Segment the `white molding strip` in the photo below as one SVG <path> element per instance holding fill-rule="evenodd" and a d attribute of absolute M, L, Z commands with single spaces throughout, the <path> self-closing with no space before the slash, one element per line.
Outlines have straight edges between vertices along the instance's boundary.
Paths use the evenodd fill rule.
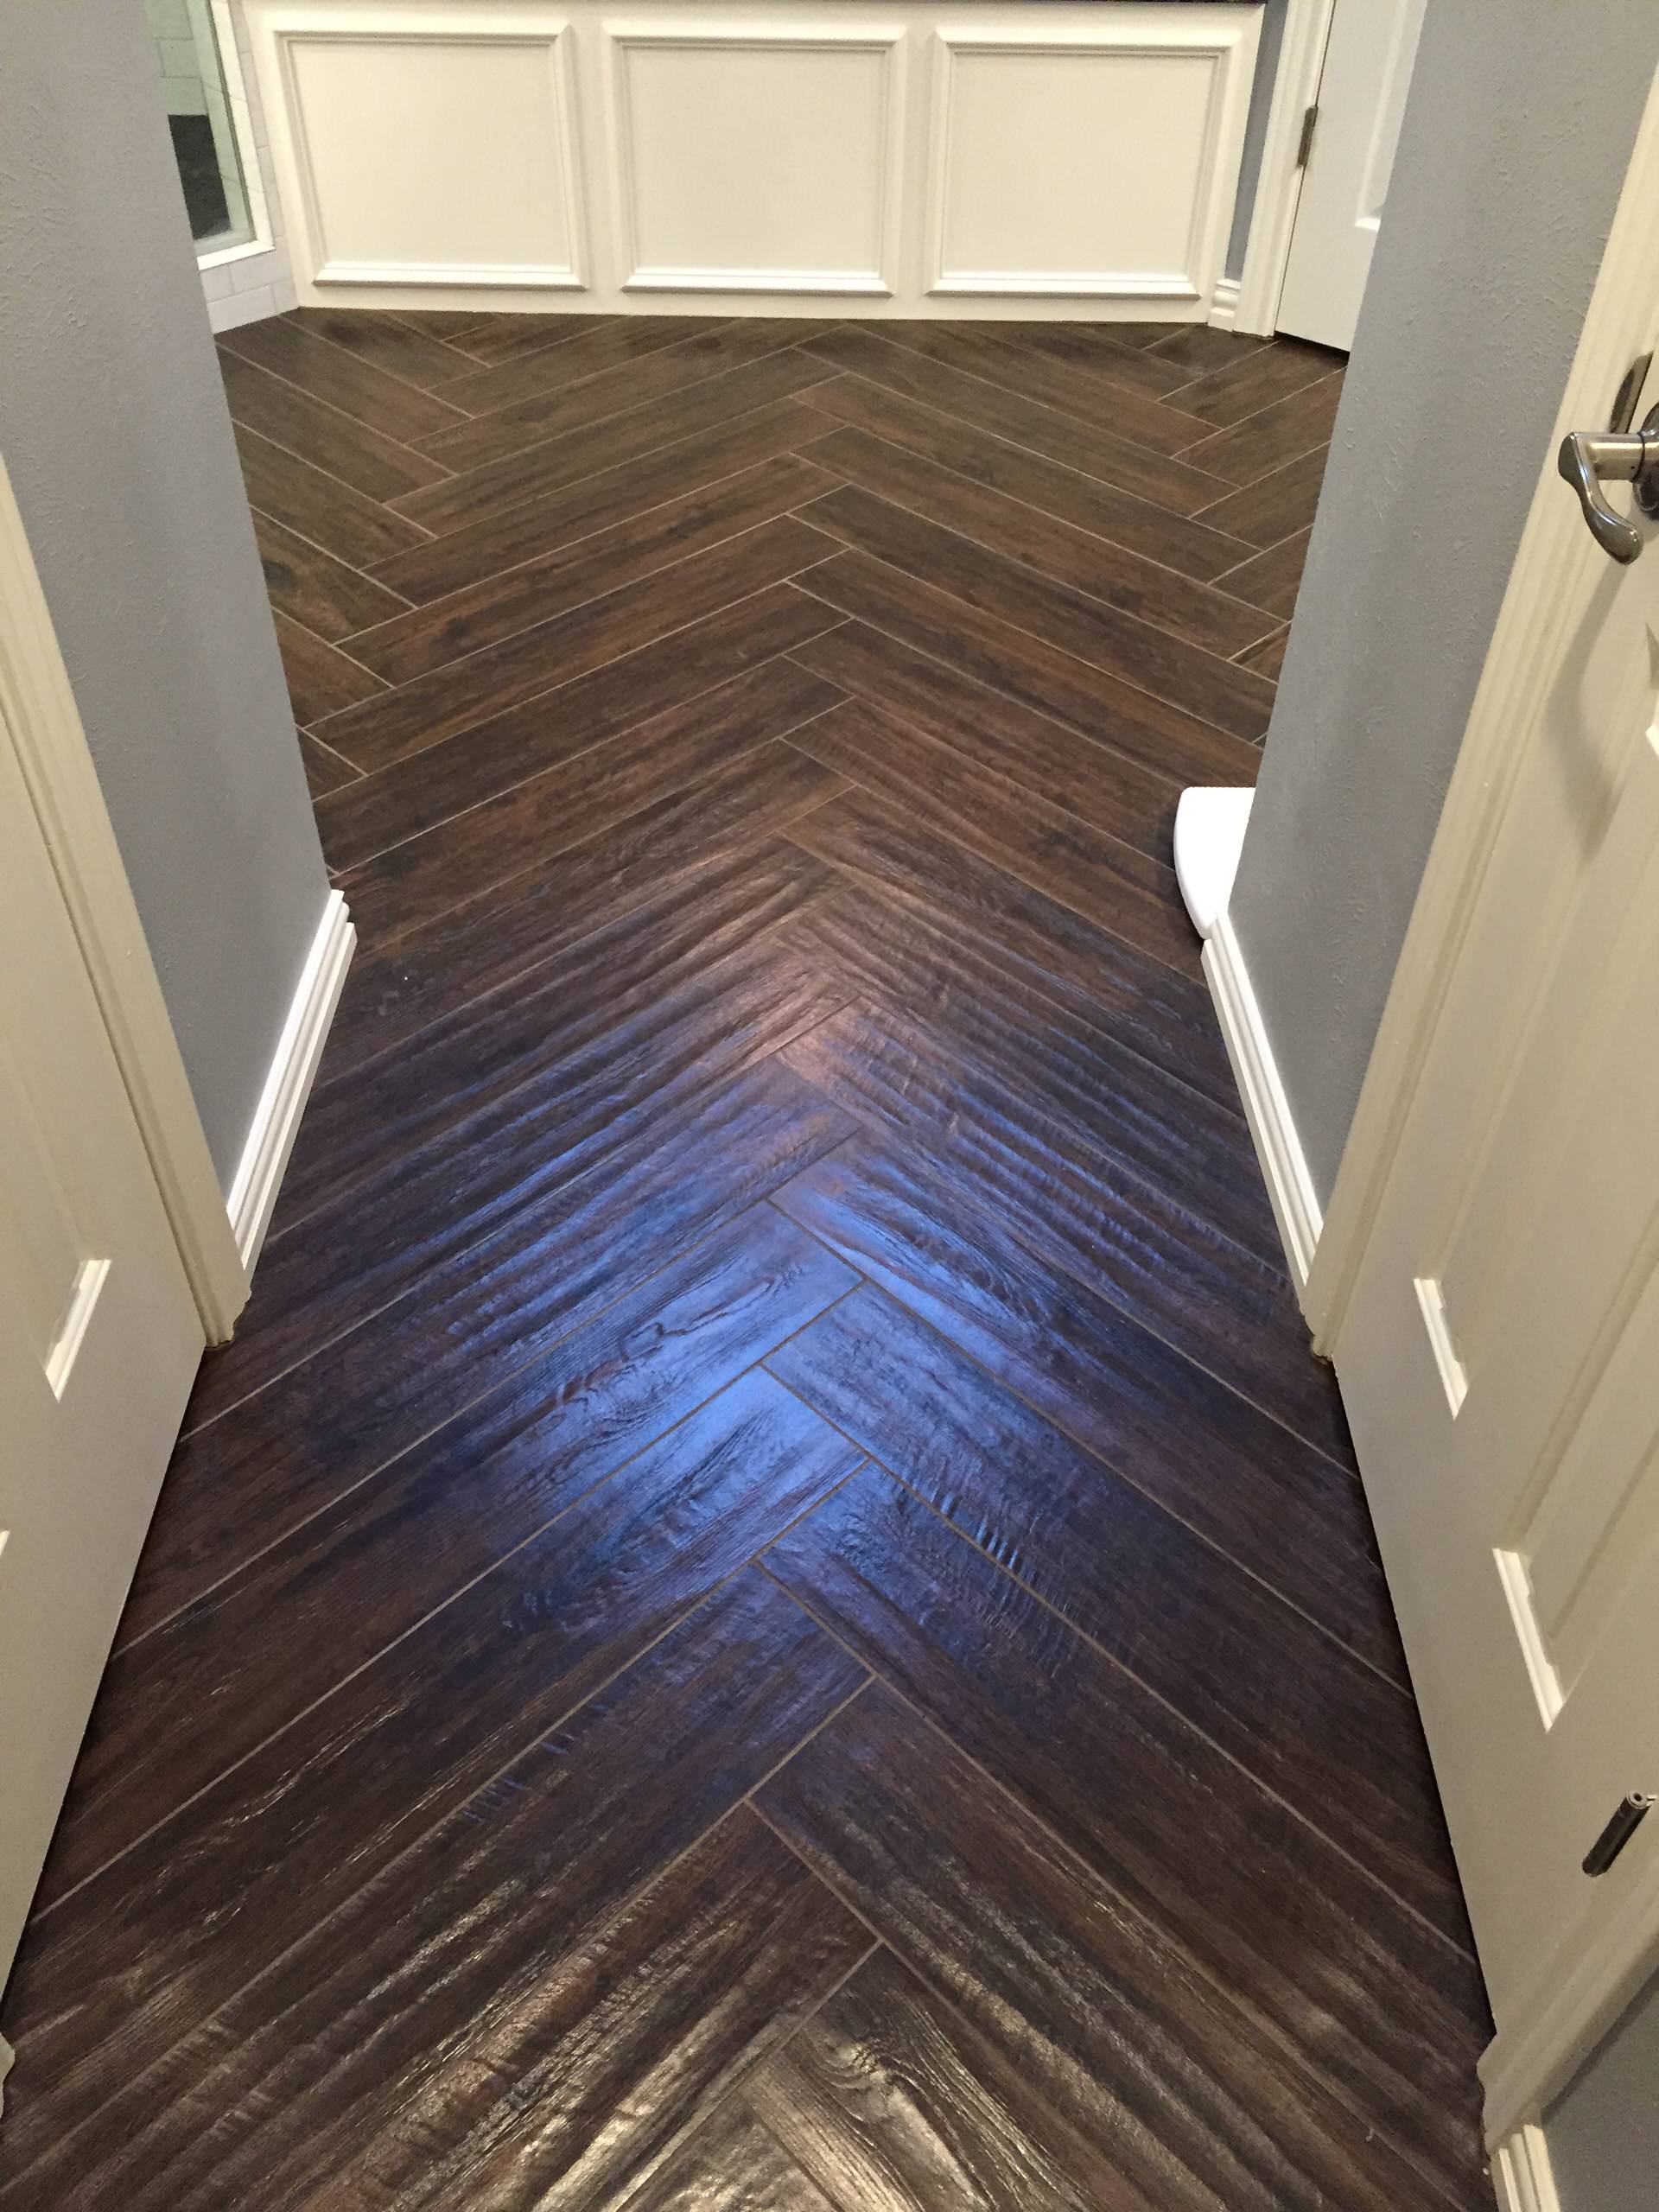
<path fill-rule="evenodd" d="M 1544 2133 L 1535 2124 L 1528 2124 L 1516 2132 L 1495 2152 L 1491 2166 L 1495 2191 L 1503 2212 L 1561 2212 Z"/>
<path fill-rule="evenodd" d="M 1236 327 L 1240 287 L 1238 280 L 1224 276 L 1217 279 L 1213 289 L 1208 320 L 1212 327 L 1231 328 Z"/>
<path fill-rule="evenodd" d="M 349 965 L 357 936 L 342 893 L 330 892 L 277 1046 L 226 1205 L 244 1268 L 251 1274 L 258 1256 Z"/>
<path fill-rule="evenodd" d="M 0 2036 L 0 2114 L 3 2113 L 4 2102 L 3 2091 L 3 2083 L 15 2062 L 16 2054 L 12 2047 L 3 2037 Z"/>
<path fill-rule="evenodd" d="M 1298 1296 L 1303 1292 L 1322 1227 L 1321 1210 L 1230 915 L 1224 912 L 1203 947 L 1203 963 Z"/>

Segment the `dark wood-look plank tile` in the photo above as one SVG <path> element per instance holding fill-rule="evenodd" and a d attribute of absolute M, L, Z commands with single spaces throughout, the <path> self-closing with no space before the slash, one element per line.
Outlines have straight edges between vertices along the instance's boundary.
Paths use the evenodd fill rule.
<path fill-rule="evenodd" d="M 1047 358 L 1071 365 L 1108 385 L 1124 385 L 1154 399 L 1166 398 L 1192 380 L 1196 371 L 1160 350 L 1128 340 L 1121 327 L 1103 324 L 1033 323 L 1019 329 L 982 323 L 966 326 L 977 340 L 988 334 L 1018 353 L 1028 348 Z"/>
<path fill-rule="evenodd" d="M 601 594 L 416 677 L 331 719 L 325 736 L 332 747 L 366 771 L 384 767 L 492 719 L 807 569 L 833 552 L 833 540 L 786 515 L 732 536 L 724 519 L 709 525 L 719 535 L 707 550 L 610 588 L 602 568 L 595 578 Z"/>
<path fill-rule="evenodd" d="M 1237 1993 L 1300 2063 L 1313 2067 L 1456 2204 L 1473 2205 L 1481 2153 L 1474 2064 L 1486 2033 L 1481 1985 L 1473 1964 L 1171 1710 L 886 1477 L 870 1470 L 843 1488 L 772 1548 L 765 1563 L 810 1612 L 1023 1802 L 1105 1881 L 1177 1940 L 1217 1984 Z"/>
<path fill-rule="evenodd" d="M 1233 426 L 1267 407 L 1306 390 L 1341 369 L 1344 357 L 1327 348 L 1286 337 L 1271 345 L 1249 350 L 1230 362 L 1219 365 L 1182 386 L 1170 404 L 1188 416 L 1198 416 L 1217 429 Z"/>
<path fill-rule="evenodd" d="M 644 512 L 502 575 L 412 610 L 394 604 L 391 617 L 352 639 L 351 652 L 391 683 L 402 684 L 457 659 L 783 515 L 834 487 L 834 475 L 786 454 Z M 1245 611 L 1251 639 L 1261 634 L 1263 618 L 1254 609 Z"/>
<path fill-rule="evenodd" d="M 1288 618 L 1294 612 L 1312 531 L 1304 529 L 1249 560 L 1228 575 L 1228 588 L 1279 617 Z"/>
<path fill-rule="evenodd" d="M 469 377 L 446 396 L 475 416 L 495 412 L 607 372 L 624 374 L 628 365 L 644 357 L 725 327 L 723 317 L 594 317 L 554 350 L 543 344 L 526 346 Z M 474 333 L 465 341 L 473 350 L 493 342 L 488 333 Z"/>
<path fill-rule="evenodd" d="M 811 341 L 803 350 L 820 360 L 916 401 L 1181 515 L 1190 515 L 1222 495 L 1230 482 L 1202 465 L 1168 457 L 1099 425 L 1043 405 L 1035 400 L 897 344 L 872 329 L 842 327 Z"/>
<path fill-rule="evenodd" d="M 1172 872 L 1139 849 L 1090 828 L 1057 806 L 982 769 L 880 708 L 852 699 L 793 734 L 798 748 L 919 824 L 965 847 L 1044 894 L 1181 970 L 1191 959 L 1191 935 L 1173 900 Z"/>
<path fill-rule="evenodd" d="M 1042 570 L 1029 563 L 1033 536 L 1011 524 L 1005 536 L 1007 552 L 994 550 L 984 542 L 991 529 L 982 519 L 980 536 L 963 536 L 957 514 L 944 522 L 882 499 L 859 486 L 846 486 L 811 502 L 802 513 L 814 526 L 870 558 L 881 561 L 983 613 L 989 613 L 1188 715 L 1244 741 L 1259 741 L 1271 709 L 1271 693 L 1234 664 L 1054 578 L 1052 550 L 1047 549 Z"/>
<path fill-rule="evenodd" d="M 532 778 L 607 738 L 727 682 L 838 625 L 837 611 L 789 585 L 773 586 L 690 623 L 561 686 L 554 708 L 548 692 L 395 764 L 318 808 L 318 825 L 330 864 L 346 869 Z M 649 600 L 643 595 L 629 603 L 628 615 L 644 624 L 653 620 Z M 589 616 L 583 626 L 590 639 L 607 626 L 603 616 Z"/>
<path fill-rule="evenodd" d="M 302 329 L 349 352 L 361 360 L 423 390 L 435 390 L 474 370 L 477 365 L 472 355 L 412 320 L 381 311 L 309 308 L 295 311 L 291 319 Z"/>
<path fill-rule="evenodd" d="M 821 414 L 1026 504 L 1195 581 L 1206 582 L 1245 556 L 1242 543 L 1217 529 L 1108 485 L 1057 458 L 1034 452 L 859 376 L 846 374 L 813 389 L 804 404 Z"/>
<path fill-rule="evenodd" d="M 857 1281 L 798 1231 L 786 1243 L 766 1226 L 764 1207 L 639 1292 L 319 1514 L 113 1662 L 77 1771 L 75 1802 L 60 1843 L 67 1873 L 96 1853 L 111 1860 L 310 1706 L 557 1521 L 574 1549 L 592 1516 L 678 1507 L 672 1484 L 696 1488 L 709 1466 L 745 1460 L 760 1491 L 783 1483 L 785 1462 L 800 1463 L 806 1486 L 848 1473 L 858 1457 L 818 1425 L 792 1420 L 786 1394 L 741 1371 Z M 706 1347 L 713 1356 L 706 1374 L 692 1366 Z M 579 1503 L 609 1480 L 606 1499 Z"/>
<path fill-rule="evenodd" d="M 1281 2045 L 1137 1910 L 1082 1870 L 1031 1818 L 991 1796 L 980 1773 L 885 1692 L 871 1690 L 825 1730 L 761 1790 L 760 1807 L 831 1885 L 841 1891 L 916 1973 L 934 1986 L 1105 2161 L 1138 2212 L 1290 2212 L 1341 2204 L 1351 2212 L 1426 2212 L 1436 2198 L 1403 2159 L 1284 2052 Z"/>
<path fill-rule="evenodd" d="M 326 1050 L 321 1088 L 481 994 L 498 989 L 570 946 L 594 938 L 593 958 L 606 955 L 602 932 L 625 925 L 637 906 L 668 916 L 700 899 L 729 874 L 740 875 L 763 899 L 769 883 L 801 881 L 801 870 L 829 872 L 778 835 L 844 787 L 837 779 L 783 743 L 750 753 L 689 790 L 654 802 L 622 823 L 559 855 L 532 879 L 517 878 L 505 893 L 461 902 L 432 924 L 359 950 Z"/>
<path fill-rule="evenodd" d="M 1252 780 L 1260 758 L 1254 745 L 1128 684 L 1110 672 L 966 600 L 861 552 L 849 551 L 813 568 L 803 579 L 803 588 L 843 614 L 853 617 L 1175 780 L 1232 783 Z"/>
<path fill-rule="evenodd" d="M 1125 1478 L 1403 1690 L 1408 1681 L 1363 1496 L 1356 1478 L 1212 1378 L 1097 1290 L 1045 1265 L 986 1214 L 961 1209 L 945 1180 L 891 1141 L 855 1139 L 777 1194 L 774 1203 Z"/>
<path fill-rule="evenodd" d="M 308 788 L 314 801 L 358 779 L 360 772 L 302 729 L 297 734 Z"/>
<path fill-rule="evenodd" d="M 575 381 L 550 378 L 545 386 L 424 441 L 423 449 L 458 472 L 498 461 L 550 437 L 599 423 L 611 416 L 674 397 L 703 378 L 764 359 L 823 327 L 769 319 L 708 325 L 690 319 L 676 320 L 681 336 L 669 344 L 657 344 L 611 374 L 582 372 Z M 537 356 L 519 369 L 491 372 L 495 378 L 525 377 L 532 366 L 572 368 L 588 341 L 580 342 L 554 357 Z M 484 395 L 480 382 L 456 387 L 474 406 Z"/>
<path fill-rule="evenodd" d="M 844 481 L 955 531 L 1065 586 L 1212 653 L 1230 658 L 1262 634 L 1260 612 L 1096 536 L 859 430 L 849 429 L 809 448 L 809 457 Z M 1155 688 L 1159 654 L 1156 647 L 1129 661 L 1145 688 Z M 1143 644 L 1138 630 L 1126 633 L 1138 646 Z"/>
<path fill-rule="evenodd" d="M 242 1988 L 260 1993 L 265 1970 L 367 1891 L 377 1942 L 420 1908 L 419 1890 L 393 1905 L 379 1885 L 410 1842 L 459 1810 L 510 1759 L 524 1761 L 461 1819 L 486 1844 L 513 1803 L 548 1808 L 550 1844 L 524 1855 L 524 1870 L 565 1869 L 567 1904 L 580 1909 L 625 1894 L 691 1844 L 858 1688 L 862 1672 L 775 1586 L 747 1576 L 696 1612 L 696 1594 L 721 1579 L 713 1551 L 687 1552 L 677 1568 L 664 1538 L 620 1518 L 608 1531 L 594 1522 L 586 1553 L 555 1554 L 551 1541 L 507 1562 L 408 1643 L 359 1674 L 40 1923 L 19 1960 L 10 1999 L 54 2082 L 53 2110 L 8 2110 L 9 2171 L 0 2201 L 54 2202 L 54 2184 L 148 2139 L 157 2111 L 157 2060 L 182 2091 L 194 2077 L 187 2041 Z M 649 1642 L 648 1621 L 672 1609 L 681 1621 L 615 1680 L 613 1653 Z M 342 1920 L 329 1931 L 336 1964 L 371 1936 Z M 219 2106 L 214 2127 L 186 2109 L 189 2133 L 237 2139 Z M 416 1676 L 406 1661 L 423 1646 L 431 1670 Z M 433 1869 L 416 1853 L 401 1863 L 429 1881 Z M 336 2048 L 339 2020 L 316 2047 Z M 118 2177 L 111 2201 L 130 2202 Z"/>
<path fill-rule="evenodd" d="M 233 420 L 232 427 L 247 495 L 255 510 L 269 516 L 349 566 L 367 568 L 427 541 L 429 533 L 326 472 Z"/>
<path fill-rule="evenodd" d="M 273 518 L 254 510 L 252 521 L 272 609 L 302 624 L 318 638 L 336 643 L 372 623 L 379 623 L 406 611 L 406 604 L 393 592 Z"/>
<path fill-rule="evenodd" d="M 1150 343 L 1154 353 L 1183 372 L 1183 382 L 1233 365 L 1268 343 L 1266 340 L 1198 321 L 1156 332 Z"/>
<path fill-rule="evenodd" d="M 296 315 L 273 317 L 239 327 L 219 341 L 231 354 L 269 372 L 369 429 L 407 447 L 467 423 L 463 412 L 429 390 L 423 390 L 310 328 Z"/>
<path fill-rule="evenodd" d="M 834 369 L 800 349 L 785 347 L 741 366 L 698 380 L 671 399 L 650 401 L 590 425 L 562 433 L 408 495 L 398 509 L 435 531 L 449 531 L 501 514 L 505 511 L 697 434 L 728 426 L 737 416 L 826 381 Z"/>
<path fill-rule="evenodd" d="M 1312 525 L 1324 479 L 1329 448 L 1320 444 L 1223 499 L 1205 512 L 1205 519 L 1255 546 L 1266 549 Z"/>
<path fill-rule="evenodd" d="M 850 620 L 798 650 L 791 658 L 848 692 L 895 715 L 972 761 L 1160 861 L 1168 855 L 1177 790 L 1174 782 L 898 643 L 867 624 Z"/>
<path fill-rule="evenodd" d="M 217 1585 L 231 1564 L 273 1542 L 620 1297 L 632 1282 L 658 1269 L 851 1134 L 848 1119 L 774 1061 L 740 1073 L 714 1094 L 664 1115 L 651 1130 L 614 1147 L 603 1174 L 570 1181 L 420 1279 L 418 1297 L 384 1308 L 363 1325 L 320 1347 L 302 1365 L 185 1437 L 176 1453 L 118 1638 L 124 1647 Z M 418 1255 L 404 1253 L 404 1264 L 418 1274 Z"/>
<path fill-rule="evenodd" d="M 365 863 L 347 875 L 348 896 L 360 923 L 380 937 L 404 933 L 448 910 L 461 894 L 473 899 L 545 863 L 556 855 L 762 747 L 790 734 L 838 704 L 836 690 L 794 664 L 774 658 L 750 673 L 608 740 Z"/>
<path fill-rule="evenodd" d="M 1177 974 L 971 854 L 923 830 L 860 791 L 851 791 L 816 810 L 789 833 L 798 844 L 861 885 L 870 884 L 900 899 L 910 917 L 997 951 L 1010 965 L 1017 987 L 1059 1003 L 1213 1099 L 1236 1107 L 1237 1097 L 1195 960 L 1187 976 Z"/>
<path fill-rule="evenodd" d="M 734 2100 L 840 2212 L 933 2212 L 936 2207 L 1020 2208 L 1020 2212 L 1080 2212 L 1121 2197 L 1091 2153 L 1042 2111 L 1018 2073 L 938 1996 L 881 1948 L 831 1996 L 747 2082 Z"/>
<path fill-rule="evenodd" d="M 785 398 L 654 453 L 608 467 L 476 524 L 461 527 L 380 565 L 378 573 L 387 584 L 418 605 L 487 583 L 524 563 L 569 547 L 594 533 L 805 445 L 823 434 L 823 419 L 800 400 Z M 1217 538 L 1230 550 L 1226 565 L 1235 565 L 1249 553 L 1243 542 Z"/>
<path fill-rule="evenodd" d="M 616 2207 L 616 2212 L 848 2212 L 826 2196 L 756 2117 L 741 2091 L 721 2101 L 670 2160 Z"/>
<path fill-rule="evenodd" d="M 1154 399 L 1128 385 L 1107 380 L 1091 369 L 1081 370 L 1048 349 L 1007 344 L 992 324 L 944 326 L 931 322 L 884 325 L 884 336 L 948 368 L 982 378 L 1012 394 L 1036 401 L 1163 456 L 1175 455 L 1204 433 L 1192 426 L 1202 418 L 1181 412 L 1178 404 Z"/>
<path fill-rule="evenodd" d="M 443 340 L 467 355 L 472 365 L 491 366 L 566 343 L 602 326 L 607 319 L 596 315 L 506 311 L 478 314 L 471 310 L 441 311 L 402 309 L 397 319 Z"/>
<path fill-rule="evenodd" d="M 1291 460 L 1329 441 L 1333 431 L 1344 377 L 1339 372 L 1266 407 L 1229 429 L 1220 429 L 1187 449 L 1182 459 L 1185 463 L 1247 486 Z"/>
<path fill-rule="evenodd" d="M 277 608 L 272 611 L 278 647 L 296 721 L 303 726 L 335 715 L 352 705 L 386 695 L 384 681 Z"/>
<path fill-rule="evenodd" d="M 1259 645 L 1250 648 L 1239 657 L 1242 664 L 1251 667 L 1266 677 L 1276 683 L 1281 675 L 1289 633 L 1287 622 Z"/>
<path fill-rule="evenodd" d="M 448 471 L 404 444 L 302 391 L 220 345 L 220 372 L 232 420 L 252 427 L 284 448 L 311 461 L 372 500 L 381 500 L 448 479 Z"/>

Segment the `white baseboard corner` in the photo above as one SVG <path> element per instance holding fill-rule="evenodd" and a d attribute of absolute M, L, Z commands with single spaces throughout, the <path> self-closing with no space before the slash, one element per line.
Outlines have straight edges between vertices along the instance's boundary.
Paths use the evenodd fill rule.
<path fill-rule="evenodd" d="M 15 2062 L 16 2051 L 3 2037 L 0 2037 L 0 2114 L 3 2114 L 3 2083 Z"/>
<path fill-rule="evenodd" d="M 1203 964 L 1299 1299 L 1304 1291 L 1322 1225 L 1322 1211 L 1229 913 L 1224 912 L 1204 944 Z"/>
<path fill-rule="evenodd" d="M 331 891 L 298 983 L 226 1202 L 232 1226 L 245 1268 L 251 1274 L 262 1245 L 346 974 L 357 936 L 342 893 Z"/>
<path fill-rule="evenodd" d="M 1217 280 L 1212 290 L 1208 321 L 1211 326 L 1224 328 L 1232 328 L 1236 325 L 1241 283 L 1236 279 L 1224 277 Z"/>
<path fill-rule="evenodd" d="M 1536 2124 L 1526 2124 L 1513 2133 L 1494 2152 L 1491 2171 L 1500 2212 L 1561 2212 L 1544 2133 Z"/>

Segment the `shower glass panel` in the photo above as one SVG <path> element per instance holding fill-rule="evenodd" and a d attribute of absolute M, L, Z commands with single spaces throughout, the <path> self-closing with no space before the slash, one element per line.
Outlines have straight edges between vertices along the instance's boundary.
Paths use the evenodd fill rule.
<path fill-rule="evenodd" d="M 144 0 L 149 27 L 157 56 L 177 165 L 198 255 L 203 257 L 248 244 L 255 235 L 245 175 L 219 38 L 219 22 L 229 20 L 210 0 Z"/>

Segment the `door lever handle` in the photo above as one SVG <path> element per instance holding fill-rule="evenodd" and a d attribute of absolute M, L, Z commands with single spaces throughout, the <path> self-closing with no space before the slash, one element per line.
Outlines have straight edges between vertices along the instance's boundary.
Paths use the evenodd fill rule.
<path fill-rule="evenodd" d="M 1571 432 L 1564 438 L 1558 454 L 1559 473 L 1577 492 L 1586 522 L 1598 543 L 1616 561 L 1624 565 L 1635 561 L 1642 552 L 1645 540 L 1635 524 L 1618 514 L 1603 495 L 1599 486 L 1607 482 L 1630 482 L 1635 486 L 1637 503 L 1644 513 L 1659 516 L 1659 410 L 1655 410 L 1637 432 Z"/>

